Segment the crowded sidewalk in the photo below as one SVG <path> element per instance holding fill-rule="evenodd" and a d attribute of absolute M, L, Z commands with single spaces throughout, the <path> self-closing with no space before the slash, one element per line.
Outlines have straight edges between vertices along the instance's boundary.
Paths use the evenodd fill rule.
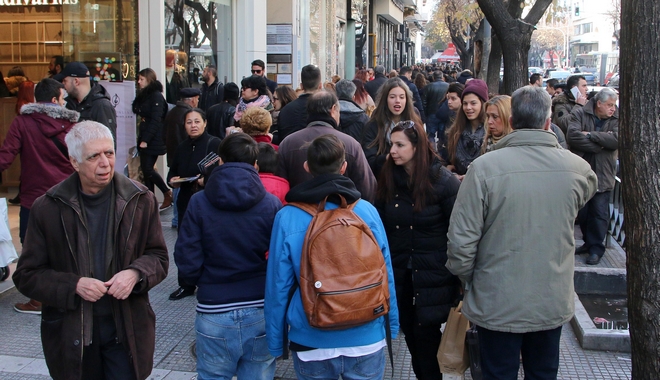
<path fill-rule="evenodd" d="M 151 303 L 156 315 L 156 345 L 154 369 L 149 379 L 196 379 L 194 352 L 195 332 L 194 328 L 196 297 L 189 297 L 176 301 L 167 300 L 171 291 L 177 288 L 176 269 L 172 255 L 177 235 L 176 229 L 170 227 L 172 214 L 171 209 L 161 213 L 161 221 L 170 256 L 170 271 L 168 277 L 150 292 Z M 9 280 L 0 284 L 0 325 L 3 331 L 0 346 L 0 379 L 49 379 L 41 345 L 39 316 L 19 313 L 13 310 L 13 305 L 18 302 L 25 302 L 26 298 L 18 292 Z M 630 353 L 582 350 L 571 327 L 568 323 L 562 330 L 558 379 L 629 379 L 631 375 Z M 393 342 L 394 372 L 387 361 L 386 377 L 392 374 L 394 379 L 415 379 L 404 339 L 400 337 Z M 609 268 L 625 268 L 625 257 L 622 250 L 608 247 L 604 257 L 596 267 Z M 277 366 L 276 379 L 296 379 L 292 360 L 280 361 Z M 9 205 L 10 225 L 15 244 L 20 254 L 20 244 L 18 240 L 18 207 Z M 583 256 L 576 256 L 576 267 L 586 266 Z M 0 193 L 0 197 L 12 198 L 14 192 Z M 522 368 L 518 378 L 523 379 Z M 468 371 L 464 378 L 471 379 Z"/>

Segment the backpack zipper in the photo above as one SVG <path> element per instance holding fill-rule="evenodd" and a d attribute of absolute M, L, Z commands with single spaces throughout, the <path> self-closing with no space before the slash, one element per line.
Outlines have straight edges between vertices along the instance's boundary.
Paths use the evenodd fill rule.
<path fill-rule="evenodd" d="M 320 292 L 316 294 L 320 295 L 330 295 L 343 294 L 347 293 L 356 292 L 373 288 L 382 285 L 382 281 L 376 283 L 358 288 L 346 290 L 336 291 Z"/>

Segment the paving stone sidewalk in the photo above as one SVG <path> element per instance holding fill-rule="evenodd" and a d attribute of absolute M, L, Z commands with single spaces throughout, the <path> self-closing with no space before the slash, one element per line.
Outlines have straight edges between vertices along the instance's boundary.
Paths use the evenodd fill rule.
<path fill-rule="evenodd" d="M 151 302 L 157 317 L 156 348 L 154 365 L 155 369 L 150 379 L 195 379 L 195 359 L 190 351 L 195 339 L 194 325 L 196 300 L 193 296 L 177 301 L 168 301 L 169 294 L 177 288 L 176 267 L 171 255 L 176 238 L 176 230 L 171 228 L 171 210 L 161 213 L 163 230 L 170 253 L 170 273 L 166 280 L 153 289 L 150 293 Z M 49 379 L 43 358 L 39 332 L 40 316 L 20 314 L 13 310 L 13 303 L 24 302 L 25 298 L 14 288 L 0 294 L 0 325 L 2 329 L 2 337 L 0 345 L 0 379 Z M 568 323 L 562 330 L 559 379 L 629 379 L 631 371 L 630 353 L 624 353 L 583 350 L 579 345 L 571 327 Z M 394 360 L 394 379 L 415 379 L 410 363 L 410 355 L 401 336 L 393 342 Z M 621 252 L 609 247 L 605 257 L 599 266 L 608 267 L 625 267 L 625 256 L 621 257 Z M 291 360 L 278 362 L 276 377 L 283 380 L 296 379 Z M 392 373 L 388 362 L 387 377 Z M 576 265 L 580 266 L 579 257 L 576 256 Z M 469 371 L 464 378 L 471 379 Z M 519 378 L 523 378 L 522 369 Z"/>

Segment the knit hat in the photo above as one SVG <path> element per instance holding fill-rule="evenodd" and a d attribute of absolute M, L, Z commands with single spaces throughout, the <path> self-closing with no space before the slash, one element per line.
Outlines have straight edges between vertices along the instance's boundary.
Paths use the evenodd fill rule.
<path fill-rule="evenodd" d="M 488 101 L 489 98 L 488 93 L 488 87 L 485 81 L 478 79 L 472 79 L 466 83 L 465 87 L 462 94 L 461 100 L 463 100 L 467 94 L 472 93 L 476 95 L 484 102 Z"/>

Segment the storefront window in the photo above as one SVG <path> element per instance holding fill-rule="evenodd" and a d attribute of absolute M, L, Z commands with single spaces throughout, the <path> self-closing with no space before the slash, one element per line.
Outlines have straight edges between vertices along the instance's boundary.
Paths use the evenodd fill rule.
<path fill-rule="evenodd" d="M 165 46 L 168 51 L 174 51 L 177 56 L 175 62 L 166 55 L 166 65 L 169 70 L 175 64 L 177 69 L 194 86 L 199 80 L 204 67 L 208 65 L 215 65 L 217 69 L 220 80 L 225 83 L 232 80 L 232 45 L 231 34 L 233 22 L 231 0 L 203 0 L 199 1 L 165 0 Z"/>
<path fill-rule="evenodd" d="M 81 1 L 75 4 L 62 5 L 62 27 L 63 53 L 66 61 L 82 61 L 90 67 L 90 71 L 95 80 L 103 80 L 118 81 L 135 79 L 138 56 L 138 31 L 137 0 L 95 0 L 95 2 Z"/>

